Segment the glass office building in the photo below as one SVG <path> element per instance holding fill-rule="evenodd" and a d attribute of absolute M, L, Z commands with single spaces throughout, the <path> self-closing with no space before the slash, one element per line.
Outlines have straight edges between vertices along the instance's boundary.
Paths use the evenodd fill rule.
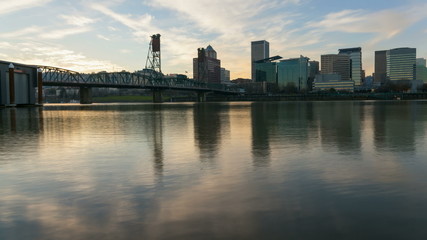
<path fill-rule="evenodd" d="M 262 63 L 254 63 L 255 67 L 255 81 L 258 82 L 265 82 L 277 84 L 277 63 L 275 62 L 264 62 Z"/>
<path fill-rule="evenodd" d="M 387 80 L 393 81 L 402 80 L 415 80 L 416 76 L 416 48 L 397 48 L 395 49 L 391 49 L 387 51 L 386 56 Z"/>
<path fill-rule="evenodd" d="M 286 86 L 293 85 L 297 88 L 298 91 L 305 91 L 308 89 L 307 86 L 309 71 L 309 58 L 301 56 L 298 58 L 289 59 L 280 61 L 277 65 L 277 81 L 279 89 L 283 90 Z"/>
<path fill-rule="evenodd" d="M 350 79 L 354 81 L 355 85 L 356 86 L 360 86 L 363 84 L 362 81 L 363 77 L 362 70 L 362 52 L 360 47 L 356 47 L 358 48 L 353 48 L 339 49 L 339 54 L 344 55 L 348 55 L 350 58 L 350 63 L 351 61 L 350 68 Z"/>

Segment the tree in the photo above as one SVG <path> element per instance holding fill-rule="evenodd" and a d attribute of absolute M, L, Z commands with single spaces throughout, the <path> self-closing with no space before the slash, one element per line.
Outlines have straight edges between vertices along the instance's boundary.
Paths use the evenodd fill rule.
<path fill-rule="evenodd" d="M 286 83 L 288 84 L 284 87 L 283 92 L 288 93 L 297 93 L 298 91 L 297 86 L 296 88 L 295 83 L 291 82 L 288 82 L 290 83 Z"/>

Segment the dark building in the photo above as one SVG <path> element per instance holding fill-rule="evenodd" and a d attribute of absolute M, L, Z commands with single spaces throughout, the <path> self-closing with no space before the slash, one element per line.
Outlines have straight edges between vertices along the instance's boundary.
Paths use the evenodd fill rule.
<path fill-rule="evenodd" d="M 202 48 L 198 48 L 198 57 L 193 59 L 193 78 L 197 81 L 208 83 L 221 83 L 221 70 L 220 61 L 217 57 L 216 51 L 209 45 L 206 49 Z"/>
<path fill-rule="evenodd" d="M 326 55 L 321 55 L 321 73 L 324 74 L 338 74 L 341 76 L 341 80 L 343 81 L 347 81 L 351 80 L 350 76 L 351 64 L 350 58 L 348 55 L 340 54 L 328 54 Z"/>
<path fill-rule="evenodd" d="M 308 91 L 311 91 L 313 87 L 313 83 L 315 78 L 318 73 L 319 75 L 319 67 L 320 65 L 318 61 L 309 61 L 309 69 L 308 80 L 307 85 Z"/>
<path fill-rule="evenodd" d="M 36 103 L 35 93 L 35 89 L 37 86 L 37 68 L 34 66 L 25 65 L 16 63 L 12 63 L 3 61 L 0 61 L 0 106 L 17 105 L 28 105 Z M 13 67 L 13 84 L 11 84 L 9 74 L 9 73 Z"/>
<path fill-rule="evenodd" d="M 375 51 L 375 66 L 374 83 L 378 84 L 382 84 L 386 82 L 387 78 L 387 62 L 386 58 L 387 52 L 386 50 L 381 50 L 383 51 Z"/>

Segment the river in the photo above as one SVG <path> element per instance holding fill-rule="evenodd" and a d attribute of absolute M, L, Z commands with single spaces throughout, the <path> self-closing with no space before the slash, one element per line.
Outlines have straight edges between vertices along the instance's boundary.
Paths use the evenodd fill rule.
<path fill-rule="evenodd" d="M 46 104 L 43 108 L 0 108 L 0 239 L 425 239 L 427 233 L 427 101 L 326 101 L 322 102 L 264 102 L 200 103 L 57 105 Z"/>

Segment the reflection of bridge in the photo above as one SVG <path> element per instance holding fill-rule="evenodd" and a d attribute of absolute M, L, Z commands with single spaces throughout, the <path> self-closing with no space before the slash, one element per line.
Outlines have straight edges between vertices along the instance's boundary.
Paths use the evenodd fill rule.
<path fill-rule="evenodd" d="M 161 102 L 161 94 L 162 90 L 180 90 L 197 92 L 198 96 L 198 101 L 205 101 L 207 93 L 211 92 L 215 93 L 230 94 L 236 94 L 238 90 L 229 87 L 223 84 L 213 84 L 195 81 L 183 75 L 171 76 L 155 76 L 138 72 L 132 73 L 123 71 L 121 72 L 104 72 L 88 74 L 80 73 L 64 69 L 46 66 L 38 66 L 42 73 L 43 83 L 44 86 L 63 86 L 80 87 L 80 99 L 81 103 L 91 103 L 91 88 L 95 87 L 104 88 L 128 88 L 151 89 L 153 92 L 153 102 Z"/>

